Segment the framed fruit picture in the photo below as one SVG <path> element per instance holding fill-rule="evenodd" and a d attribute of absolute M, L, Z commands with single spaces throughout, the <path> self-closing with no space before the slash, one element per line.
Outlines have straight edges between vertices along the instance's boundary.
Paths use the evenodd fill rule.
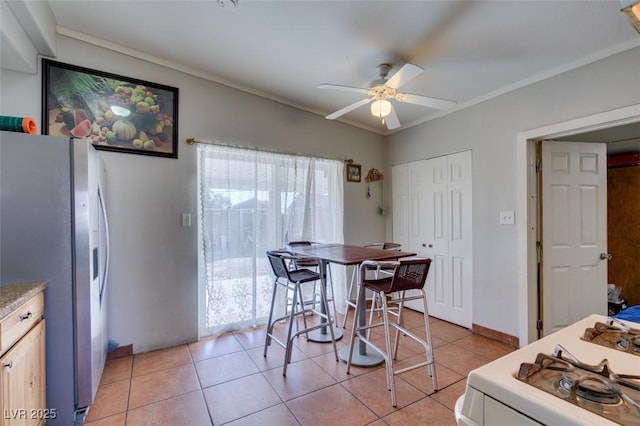
<path fill-rule="evenodd" d="M 97 149 L 118 152 L 177 158 L 178 124 L 178 89 L 173 87 L 62 63 L 46 59 L 42 59 L 43 68 L 42 133 L 54 136 L 66 136 L 89 139 Z"/>

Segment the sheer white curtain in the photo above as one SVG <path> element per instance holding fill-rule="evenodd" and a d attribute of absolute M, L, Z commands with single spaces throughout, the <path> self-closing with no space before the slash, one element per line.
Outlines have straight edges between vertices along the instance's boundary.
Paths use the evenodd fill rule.
<path fill-rule="evenodd" d="M 283 247 L 288 241 L 303 240 L 326 242 L 343 242 L 343 161 L 332 160 L 205 144 L 198 144 L 200 202 L 201 206 L 200 227 L 202 245 L 201 278 L 203 289 L 200 305 L 201 313 L 201 335 L 209 335 L 264 323 L 268 317 L 273 280 L 273 274 L 265 255 L 266 251 Z"/>

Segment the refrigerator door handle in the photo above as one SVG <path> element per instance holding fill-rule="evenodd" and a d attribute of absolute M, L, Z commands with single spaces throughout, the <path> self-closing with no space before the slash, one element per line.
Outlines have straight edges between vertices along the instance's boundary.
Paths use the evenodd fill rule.
<path fill-rule="evenodd" d="M 110 251 L 109 232 L 109 228 L 107 216 L 106 208 L 103 195 L 101 189 L 100 185 L 98 185 L 98 198 L 100 209 L 101 215 L 104 222 L 105 230 L 105 261 L 104 270 L 101 275 L 100 292 L 100 302 L 102 303 L 103 296 L 107 281 L 109 269 L 109 257 Z"/>

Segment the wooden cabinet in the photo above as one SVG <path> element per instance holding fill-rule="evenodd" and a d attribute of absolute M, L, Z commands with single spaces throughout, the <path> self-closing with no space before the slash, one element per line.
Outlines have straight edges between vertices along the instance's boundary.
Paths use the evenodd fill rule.
<path fill-rule="evenodd" d="M 55 410 L 46 410 L 45 363 L 45 322 L 42 316 L 44 309 L 43 294 L 41 292 L 0 321 L 0 338 L 2 354 L 0 358 L 0 366 L 2 370 L 0 377 L 0 403 L 1 425 L 43 425 L 47 418 L 55 418 Z"/>

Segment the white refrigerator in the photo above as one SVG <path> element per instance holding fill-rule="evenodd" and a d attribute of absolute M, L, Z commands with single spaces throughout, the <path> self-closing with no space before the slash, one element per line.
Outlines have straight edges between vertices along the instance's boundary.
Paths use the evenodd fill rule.
<path fill-rule="evenodd" d="M 88 406 L 93 402 L 105 363 L 108 348 L 107 325 L 108 223 L 104 198 L 105 170 L 99 154 L 88 140 L 25 134 L 1 131 L 0 136 L 0 284 L 42 280 L 49 281 L 45 292 L 47 409 L 55 409 L 56 417 L 47 421 L 48 425 L 82 425 Z"/>

